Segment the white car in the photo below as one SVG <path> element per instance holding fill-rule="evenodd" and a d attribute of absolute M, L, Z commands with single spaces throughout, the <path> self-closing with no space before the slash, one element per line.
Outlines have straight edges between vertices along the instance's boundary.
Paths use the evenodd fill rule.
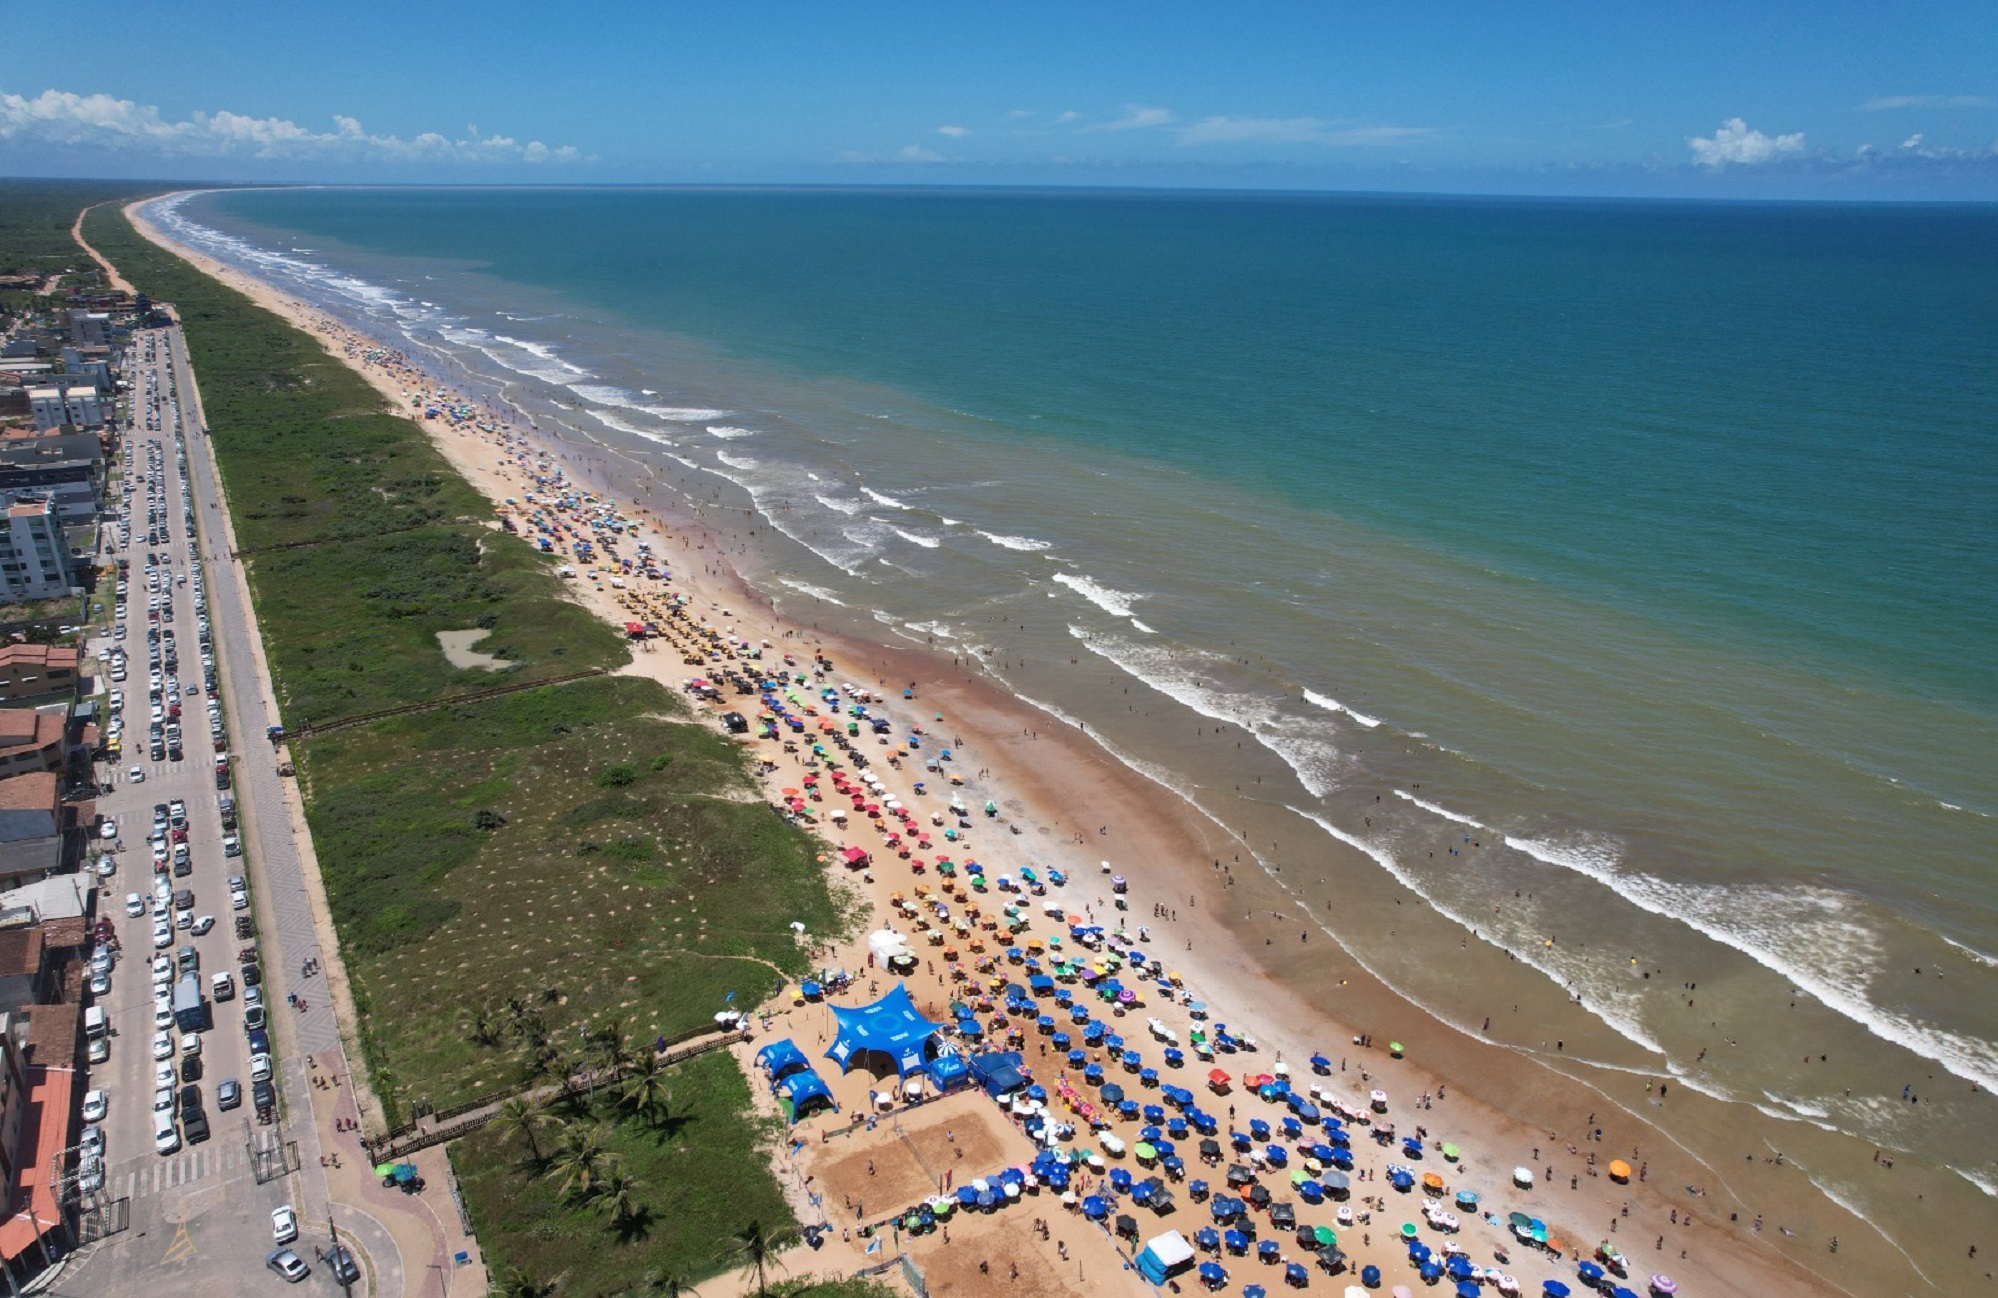
<path fill-rule="evenodd" d="M 186 1033 L 180 1037 L 180 1050 L 183 1057 L 197 1057 L 201 1052 L 201 1036 L 197 1033 Z"/>
<path fill-rule="evenodd" d="M 170 980 L 174 971 L 174 964 L 173 957 L 162 954 L 154 956 L 151 962 L 151 968 L 156 976 L 163 974 Z"/>
<path fill-rule="evenodd" d="M 146 778 L 144 769 L 138 766 L 134 766 L 129 769 L 127 778 L 129 784 L 143 783 Z"/>
<path fill-rule="evenodd" d="M 98 1122 L 104 1119 L 108 1111 L 108 1097 L 103 1090 L 94 1089 L 87 1091 L 83 1101 L 81 1115 L 85 1122 Z"/>
<path fill-rule="evenodd" d="M 273 1210 L 271 1216 L 274 1242 L 278 1244 L 288 1243 L 296 1239 L 299 1233 L 296 1215 L 292 1207 L 287 1204 Z"/>
<path fill-rule="evenodd" d="M 176 928 L 183 930 L 189 930 L 193 927 L 194 917 L 190 911 L 178 911 L 176 917 Z"/>
<path fill-rule="evenodd" d="M 137 892 L 127 893 L 125 901 L 125 910 L 129 917 L 139 917 L 145 913 L 146 908 L 143 896 Z"/>
<path fill-rule="evenodd" d="M 90 1039 L 88 1054 L 88 1062 L 92 1065 L 98 1065 L 108 1062 L 110 1051 L 110 1043 L 108 1037 L 97 1037 Z"/>
<path fill-rule="evenodd" d="M 156 1000 L 155 1004 L 154 1019 L 156 1029 L 163 1033 L 174 1025 L 175 1019 L 170 1003 L 162 1003 Z"/>
<path fill-rule="evenodd" d="M 101 839 L 110 840 L 118 838 L 118 829 L 116 819 L 106 818 L 101 824 L 99 832 Z"/>
<path fill-rule="evenodd" d="M 193 921 L 191 931 L 194 936 L 202 936 L 214 928 L 216 921 L 214 915 L 203 915 Z"/>
<path fill-rule="evenodd" d="M 170 1063 L 161 1063 L 156 1066 L 155 1077 L 156 1090 L 164 1089 L 170 1093 L 176 1093 L 177 1081 L 174 1065 Z"/>
<path fill-rule="evenodd" d="M 271 1080 L 272 1072 L 272 1062 L 270 1056 L 266 1054 L 256 1054 L 251 1057 L 250 1064 L 250 1077 L 253 1082 L 266 1081 Z"/>
<path fill-rule="evenodd" d="M 162 949 L 172 945 L 173 941 L 173 931 L 170 925 L 156 924 L 153 933 L 153 945 L 155 949 Z"/>
<path fill-rule="evenodd" d="M 102 997 L 108 994 L 110 989 L 110 980 L 108 974 L 100 971 L 91 973 L 89 980 L 89 988 L 93 996 Z"/>

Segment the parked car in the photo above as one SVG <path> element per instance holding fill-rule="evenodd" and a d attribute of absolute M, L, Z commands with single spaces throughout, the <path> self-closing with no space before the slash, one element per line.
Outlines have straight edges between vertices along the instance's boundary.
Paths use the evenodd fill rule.
<path fill-rule="evenodd" d="M 102 1122 L 108 1111 L 108 1096 L 103 1090 L 95 1089 L 86 1092 L 82 1105 L 81 1115 L 84 1122 Z"/>
<path fill-rule="evenodd" d="M 309 1274 L 309 1270 L 296 1253 L 287 1248 L 280 1248 L 270 1253 L 267 1258 L 267 1267 L 289 1283 L 296 1283 L 302 1280 Z"/>
<path fill-rule="evenodd" d="M 282 1205 L 272 1210 L 271 1217 L 274 1242 L 280 1244 L 292 1242 L 298 1238 L 299 1231 L 296 1213 L 290 1205 Z"/>

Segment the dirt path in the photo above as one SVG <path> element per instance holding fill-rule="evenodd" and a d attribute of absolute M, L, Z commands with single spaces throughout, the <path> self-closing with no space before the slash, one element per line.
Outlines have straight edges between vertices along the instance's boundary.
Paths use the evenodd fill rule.
<path fill-rule="evenodd" d="M 85 238 L 82 227 L 85 216 L 98 204 L 83 209 L 78 213 L 71 231 L 73 239 L 102 270 L 111 288 L 128 293 L 135 293 L 134 288 L 103 255 L 98 252 Z"/>

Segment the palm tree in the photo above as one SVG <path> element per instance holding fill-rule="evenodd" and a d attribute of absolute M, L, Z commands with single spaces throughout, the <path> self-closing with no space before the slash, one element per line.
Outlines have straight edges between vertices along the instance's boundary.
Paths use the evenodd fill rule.
<path fill-rule="evenodd" d="M 605 1147 L 604 1133 L 601 1127 L 593 1126 L 572 1132 L 559 1151 L 546 1176 L 561 1178 L 560 1193 L 564 1196 L 590 1197 L 613 1166 L 612 1157 Z"/>
<path fill-rule="evenodd" d="M 646 1121 L 653 1121 L 670 1109 L 672 1095 L 667 1073 L 653 1052 L 646 1050 L 639 1055 L 621 1088 L 620 1102 Z"/>
<path fill-rule="evenodd" d="M 662 1266 L 649 1271 L 644 1283 L 650 1290 L 666 1298 L 680 1298 L 684 1295 L 697 1295 L 698 1291 L 688 1278 L 683 1270 L 670 1270 Z"/>
<path fill-rule="evenodd" d="M 537 1139 L 537 1130 L 560 1125 L 560 1121 L 549 1110 L 544 1100 L 532 1095 L 523 1095 L 512 1098 L 502 1104 L 497 1114 L 498 1119 L 505 1129 L 522 1137 L 528 1144 L 533 1161 L 538 1164 L 544 1161 Z"/>
<path fill-rule="evenodd" d="M 544 1283 L 535 1280 L 516 1270 L 509 1270 L 492 1277 L 490 1293 L 491 1298 L 547 1298 L 554 1293 L 556 1286 L 553 1282 Z"/>
<path fill-rule="evenodd" d="M 620 1167 L 613 1164 L 600 1181 L 595 1201 L 597 1209 L 610 1215 L 614 1227 L 621 1231 L 630 1225 L 641 1207 L 636 1196 L 642 1183 L 629 1175 Z"/>
<path fill-rule="evenodd" d="M 724 1258 L 742 1262 L 745 1275 L 753 1273 L 756 1278 L 759 1296 L 767 1292 L 767 1267 L 773 1264 L 783 1267 L 777 1255 L 783 1237 L 781 1233 L 767 1233 L 760 1222 L 754 1220 L 731 1236 L 731 1246 L 725 1251 Z"/>
<path fill-rule="evenodd" d="M 481 1007 L 475 1013 L 471 1027 L 470 1038 L 474 1044 L 487 1047 L 495 1046 L 500 1042 L 499 1023 L 489 1008 Z"/>
<path fill-rule="evenodd" d="M 620 1019 L 613 1017 L 592 1034 L 592 1042 L 598 1057 L 606 1069 L 618 1073 L 632 1061 L 632 1053 L 627 1034 Z"/>

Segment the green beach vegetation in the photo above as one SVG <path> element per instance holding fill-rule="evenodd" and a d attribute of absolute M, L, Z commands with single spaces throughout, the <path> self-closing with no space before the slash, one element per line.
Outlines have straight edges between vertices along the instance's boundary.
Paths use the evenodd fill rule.
<path fill-rule="evenodd" d="M 764 1152 L 781 1134 L 755 1113 L 743 1074 L 719 1052 L 653 1069 L 651 1043 L 709 1025 L 730 994 L 753 1006 L 808 969 L 791 924 L 827 936 L 851 923 L 819 863 L 817 843 L 763 806 L 737 748 L 689 718 L 676 696 L 651 680 L 602 673 L 475 701 L 457 697 L 495 684 L 493 673 L 450 666 L 436 633 L 474 627 L 489 631 L 479 648 L 508 662 L 501 683 L 567 678 L 629 661 L 622 637 L 564 597 L 550 559 L 491 525 L 487 504 L 443 461 L 414 420 L 390 412 L 373 389 L 304 333 L 137 235 L 114 206 L 91 212 L 85 236 L 139 288 L 175 305 L 183 320 L 261 624 L 360 1021 L 368 1075 L 393 1125 L 419 1100 L 440 1108 L 567 1077 L 581 1064 L 627 1068 L 631 1077 L 574 1099 L 510 1101 L 501 1118 L 453 1146 L 453 1158 L 500 1291 L 598 1295 L 652 1293 L 741 1266 L 715 1242 L 754 1235 L 782 1243 L 794 1228 Z M 862 1284 L 772 1274 L 770 1291 L 835 1296 L 880 1291 Z M 396 707 L 421 710 L 301 736 L 300 723 L 326 724 Z"/>

